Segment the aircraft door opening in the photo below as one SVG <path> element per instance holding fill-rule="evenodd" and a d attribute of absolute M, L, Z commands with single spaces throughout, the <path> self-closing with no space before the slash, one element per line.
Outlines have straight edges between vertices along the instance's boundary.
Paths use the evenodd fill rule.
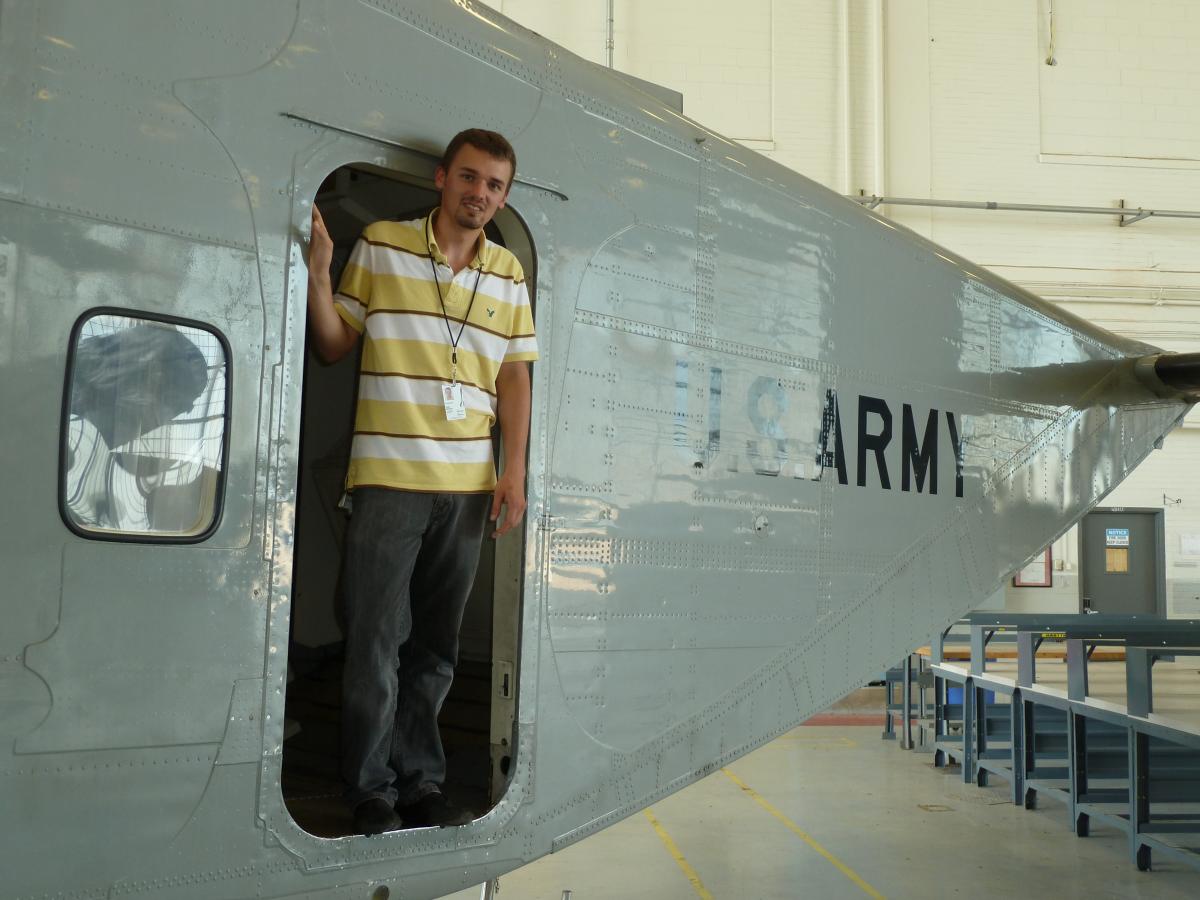
<path fill-rule="evenodd" d="M 319 837 L 334 837 L 354 834 L 350 813 L 343 802 L 339 763 L 343 623 L 339 582 L 348 516 L 342 509 L 343 487 L 354 428 L 360 347 L 332 365 L 322 363 L 311 346 L 306 350 L 297 494 L 293 588 L 282 786 L 286 808 L 300 828 Z M 477 573 L 459 633 L 459 660 L 453 685 L 438 719 L 447 759 L 446 793 L 459 805 L 481 815 L 498 801 L 508 784 L 515 717 L 522 560 L 525 523 L 498 540 L 484 539 Z M 438 195 L 428 178 L 357 163 L 337 169 L 324 180 L 315 198 L 335 246 L 331 274 L 334 289 L 362 228 L 383 219 L 406 220 L 423 216 L 438 204 Z M 508 208 L 500 211 L 486 229 L 487 239 L 510 250 L 522 265 L 532 294 L 536 277 L 532 242 L 519 217 Z M 493 458 L 500 460 L 499 428 L 493 431 Z"/>

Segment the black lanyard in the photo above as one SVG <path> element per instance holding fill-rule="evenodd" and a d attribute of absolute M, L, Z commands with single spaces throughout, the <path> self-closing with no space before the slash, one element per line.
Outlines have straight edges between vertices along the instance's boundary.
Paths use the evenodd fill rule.
<path fill-rule="evenodd" d="M 452 382 L 457 382 L 457 348 L 470 315 L 480 282 L 482 271 L 482 264 L 477 270 L 477 275 L 468 308 L 461 325 L 457 336 L 454 335 L 446 309 L 437 274 L 437 269 L 431 252 L 430 257 L 431 269 L 434 279 L 444 320 L 451 343 L 452 348 L 451 361 L 452 366 L 451 377 Z M 431 243 L 430 238 L 430 215 L 426 221 L 426 229 L 427 245 Z"/>

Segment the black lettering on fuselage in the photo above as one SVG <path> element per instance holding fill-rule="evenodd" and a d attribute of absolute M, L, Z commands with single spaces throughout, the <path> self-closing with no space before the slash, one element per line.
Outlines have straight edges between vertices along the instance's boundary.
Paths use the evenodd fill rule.
<path fill-rule="evenodd" d="M 886 490 L 891 489 L 884 453 L 892 437 L 892 414 L 886 402 L 878 398 L 863 395 L 859 397 L 858 420 L 857 484 L 861 487 L 866 485 L 866 458 L 868 451 L 874 451 L 881 487 Z M 868 416 L 872 413 L 879 416 L 882 421 L 881 431 L 874 434 L 868 432 Z"/>
<path fill-rule="evenodd" d="M 817 472 L 815 480 L 819 480 L 825 468 L 836 468 L 838 475 L 838 483 L 844 485 L 848 484 L 840 416 L 836 392 L 828 388 L 823 409 L 820 435 L 816 459 Z M 831 436 L 835 447 L 830 452 L 829 443 Z"/>
<path fill-rule="evenodd" d="M 706 461 L 709 465 L 716 458 L 720 450 L 721 434 L 722 369 L 714 365 L 710 370 L 709 401 L 709 411 L 708 422 L 709 428 Z"/>
<path fill-rule="evenodd" d="M 900 467 L 900 491 L 936 496 L 939 488 L 939 462 L 946 459 L 941 447 L 941 410 L 917 407 L 903 402 L 899 423 L 900 439 L 893 444 L 895 415 L 887 400 L 867 395 L 857 395 L 857 429 L 850 436 L 856 464 L 854 483 L 860 487 L 875 486 L 890 491 L 892 486 L 888 463 L 889 450 L 894 464 Z M 761 377 L 751 384 L 747 398 L 748 416 L 758 437 L 746 439 L 743 451 L 729 454 L 728 471 L 737 473 L 747 462 L 753 474 L 776 478 L 788 474 L 805 479 L 805 467 L 800 461 L 813 447 L 787 434 L 785 422 L 789 399 L 783 380 Z M 837 484 L 848 485 L 849 477 L 838 393 L 830 387 L 825 392 L 815 453 L 815 468 L 810 477 L 821 482 L 827 469 L 836 470 Z M 714 366 L 710 371 L 707 446 L 693 468 L 704 469 L 719 455 L 722 441 L 721 428 L 722 370 Z M 955 461 L 955 497 L 964 497 L 964 443 L 959 416 L 945 410 L 945 422 Z M 684 366 L 677 381 L 678 407 L 686 413 L 687 395 L 686 380 L 687 370 Z M 878 481 L 867 472 L 872 468 L 878 473 Z M 869 455 L 874 454 L 874 466 L 869 464 Z"/>
<path fill-rule="evenodd" d="M 955 497 L 960 498 L 964 496 L 963 487 L 964 451 L 958 426 L 953 413 L 947 410 L 946 417 L 951 443 L 955 455 L 956 483 Z"/>
<path fill-rule="evenodd" d="M 909 491 L 911 482 L 915 476 L 916 492 L 921 494 L 928 476 L 929 494 L 937 494 L 938 409 L 931 409 L 928 415 L 922 441 L 918 444 L 914 419 L 911 404 L 904 403 L 902 413 L 901 491 Z"/>
<path fill-rule="evenodd" d="M 900 490 L 933 496 L 938 493 L 939 444 L 941 439 L 940 410 L 931 408 L 924 416 L 924 426 L 918 429 L 919 415 L 911 404 L 903 403 L 901 413 L 899 450 Z M 892 445 L 894 415 L 887 401 L 877 397 L 858 395 L 855 483 L 861 488 L 876 483 L 869 475 L 870 455 L 874 456 L 874 468 L 878 473 L 878 486 L 884 490 L 892 489 L 886 453 Z M 848 484 L 837 393 L 831 389 L 826 391 L 817 452 L 817 470 L 814 480 L 819 480 L 825 468 L 837 468 L 840 484 Z M 960 430 L 960 421 L 953 412 L 945 411 L 947 429 L 955 460 L 955 497 L 962 498 L 964 493 L 964 444 Z"/>

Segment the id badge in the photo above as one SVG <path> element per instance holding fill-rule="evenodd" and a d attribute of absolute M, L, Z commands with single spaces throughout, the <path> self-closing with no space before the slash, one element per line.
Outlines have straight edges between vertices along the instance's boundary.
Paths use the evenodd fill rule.
<path fill-rule="evenodd" d="M 461 384 L 456 383 L 442 385 L 442 390 L 445 413 L 447 421 L 461 420 L 466 418 L 466 413 Z"/>

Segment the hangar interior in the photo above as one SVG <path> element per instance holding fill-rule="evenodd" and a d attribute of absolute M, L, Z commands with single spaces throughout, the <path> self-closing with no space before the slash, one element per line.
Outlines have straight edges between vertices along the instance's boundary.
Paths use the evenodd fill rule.
<path fill-rule="evenodd" d="M 1200 6 L 1179 0 L 1134 5 L 1113 0 L 1021 0 L 1002 4 L 944 0 L 699 0 L 614 0 L 567 4 L 541 0 L 495 0 L 495 8 L 581 56 L 682 93 L 685 114 L 947 247 L 1069 311 L 1122 335 L 1178 353 L 1200 350 L 1200 273 L 1195 254 L 1200 198 Z M 885 706 L 877 688 L 853 695 L 825 716 L 594 839 L 507 876 L 505 887 L 519 896 L 664 897 L 921 896 L 970 890 L 985 896 L 1193 896 L 1200 881 L 1195 864 L 1157 857 L 1150 875 L 1130 866 L 1126 836 L 1094 816 L 1090 841 L 1057 810 L 1023 811 L 1006 796 L 1012 772 L 987 786 L 989 766 L 948 756 L 955 769 L 931 768 L 938 733 L 909 755 L 878 739 L 876 715 Z M 1200 415 L 1195 412 L 1079 526 L 1070 529 L 1014 575 L 986 607 L 1011 638 L 1034 622 L 1075 623 L 1082 612 L 1137 613 L 1171 621 L 1183 644 L 1200 614 Z M 1194 801 L 1200 705 L 1200 665 L 1184 646 L 1151 668 L 1135 635 L 1114 643 L 1072 639 L 1040 638 L 1037 682 L 1052 694 L 1087 696 L 1124 713 L 1142 702 L 1132 674 L 1135 660 L 1155 676 L 1148 721 L 1167 721 L 1191 748 L 1166 795 Z M 912 659 L 912 704 L 934 704 L 930 687 L 943 691 L 936 715 L 960 751 L 971 743 L 959 730 L 1018 710 L 1016 698 L 963 709 L 974 676 L 1007 675 L 1020 686 L 1017 648 L 1000 639 L 972 661 L 969 638 L 935 679 L 926 657 Z M 1159 567 L 1147 583 L 1120 589 L 1116 608 L 1097 600 L 1088 557 L 1108 576 L 1125 576 L 1136 547 L 1149 547 Z M 1095 725 L 1060 732 L 1066 758 Z M 1199 831 L 1195 803 L 1183 806 L 1176 832 Z M 1087 673 L 1080 689 L 1067 658 L 1082 652 Z M 920 298 L 896 297 L 920 316 Z M 1007 754 L 1015 731 L 992 744 Z M 896 702 L 889 724 L 911 714 Z M 1133 524 L 1096 517 L 1135 514 Z M 960 694 L 947 695 L 947 671 Z"/>

